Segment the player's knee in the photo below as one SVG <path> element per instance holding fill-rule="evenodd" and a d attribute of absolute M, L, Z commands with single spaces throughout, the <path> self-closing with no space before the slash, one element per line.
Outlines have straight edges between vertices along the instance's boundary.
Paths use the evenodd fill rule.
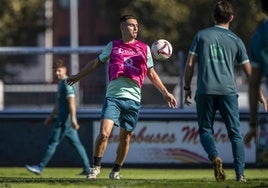
<path fill-rule="evenodd" d="M 99 134 L 99 139 L 103 141 L 107 141 L 109 137 L 109 135 L 105 134 Z"/>

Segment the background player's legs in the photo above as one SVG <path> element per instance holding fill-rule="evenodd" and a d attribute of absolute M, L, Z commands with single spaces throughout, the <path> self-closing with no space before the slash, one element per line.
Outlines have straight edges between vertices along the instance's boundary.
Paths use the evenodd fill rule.
<path fill-rule="evenodd" d="M 83 166 L 83 172 L 81 173 L 88 174 L 89 172 L 89 160 L 86 151 L 79 138 L 78 133 L 78 132 L 71 127 L 66 134 L 66 136 L 68 139 L 70 143 L 75 149 L 79 155 L 81 160 L 82 160 Z"/>
<path fill-rule="evenodd" d="M 199 133 L 200 139 L 201 144 L 208 155 L 208 157 L 212 162 L 218 155 L 214 141 L 213 135 L 214 133 L 213 126 L 216 110 L 214 104 L 214 100 L 213 96 L 203 95 L 197 95 L 195 98 L 196 102 L 196 106 L 198 118 Z"/>
<path fill-rule="evenodd" d="M 221 101 L 219 108 L 224 121 L 227 129 L 228 135 L 232 145 L 233 156 L 234 160 L 234 165 L 235 171 L 237 176 L 242 175 L 244 175 L 245 160 L 244 147 L 243 139 L 242 134 L 240 129 L 239 112 L 238 104 L 237 95 L 233 95 L 231 96 L 224 96 Z"/>
<path fill-rule="evenodd" d="M 62 128 L 58 126 L 54 126 L 52 131 L 49 137 L 47 148 L 45 153 L 44 156 L 39 164 L 40 169 L 43 170 L 51 158 L 54 154 L 58 145 L 62 139 L 65 135 L 62 132 Z"/>
<path fill-rule="evenodd" d="M 49 161 L 54 154 L 56 150 L 56 148 L 64 136 L 64 134 L 62 134 L 62 130 L 61 127 L 57 126 L 54 126 L 51 131 L 50 134 L 48 141 L 48 144 L 45 152 L 43 157 L 41 161 L 38 165 L 25 165 L 26 168 L 31 172 L 39 175 L 42 174 L 43 170 L 46 166 Z"/>
<path fill-rule="evenodd" d="M 218 101 L 217 96 L 213 95 L 197 95 L 195 99 L 196 99 L 197 112 L 198 116 L 199 133 L 200 137 L 200 141 L 204 149 L 208 155 L 208 158 L 213 162 L 214 174 L 216 180 L 219 181 L 224 181 L 226 176 L 222 166 L 222 161 L 218 154 L 214 140 L 214 131 L 213 127 L 215 116 L 216 111 L 218 108 Z"/>

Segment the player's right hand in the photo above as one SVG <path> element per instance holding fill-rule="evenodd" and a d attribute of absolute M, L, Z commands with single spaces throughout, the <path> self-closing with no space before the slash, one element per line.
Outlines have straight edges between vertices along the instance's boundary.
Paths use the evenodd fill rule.
<path fill-rule="evenodd" d="M 76 122 L 78 121 L 72 121 L 72 127 L 76 130 L 78 130 L 80 127 L 78 123 Z"/>

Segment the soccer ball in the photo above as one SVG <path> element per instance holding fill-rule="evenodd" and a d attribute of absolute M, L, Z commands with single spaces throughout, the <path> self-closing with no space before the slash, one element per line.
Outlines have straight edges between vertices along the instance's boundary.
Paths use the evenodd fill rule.
<path fill-rule="evenodd" d="M 173 49 L 172 46 L 167 40 L 163 39 L 159 39 L 154 42 L 153 43 L 151 47 L 151 50 L 152 56 L 155 60 L 159 61 L 163 61 L 171 57 Z"/>

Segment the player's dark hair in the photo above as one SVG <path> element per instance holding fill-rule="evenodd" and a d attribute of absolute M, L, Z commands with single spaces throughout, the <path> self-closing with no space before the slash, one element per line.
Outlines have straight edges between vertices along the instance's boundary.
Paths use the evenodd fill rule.
<path fill-rule="evenodd" d="M 53 69 L 55 69 L 65 67 L 66 69 L 66 66 L 63 60 L 61 59 L 56 59 L 53 64 Z"/>
<path fill-rule="evenodd" d="M 217 24 L 227 23 L 230 19 L 230 18 L 233 14 L 234 13 L 233 8 L 233 7 L 230 1 L 226 0 L 222 0 L 222 1 L 217 2 L 214 7 L 214 10 L 213 15 L 214 19 Z"/>
<path fill-rule="evenodd" d="M 131 15 L 123 15 L 122 17 L 121 15 L 120 22 L 120 23 L 124 22 L 129 19 L 136 19 L 137 20 L 135 16 Z"/>
<path fill-rule="evenodd" d="M 266 0 L 260 0 L 262 11 L 266 14 L 268 14 L 268 1 Z"/>

